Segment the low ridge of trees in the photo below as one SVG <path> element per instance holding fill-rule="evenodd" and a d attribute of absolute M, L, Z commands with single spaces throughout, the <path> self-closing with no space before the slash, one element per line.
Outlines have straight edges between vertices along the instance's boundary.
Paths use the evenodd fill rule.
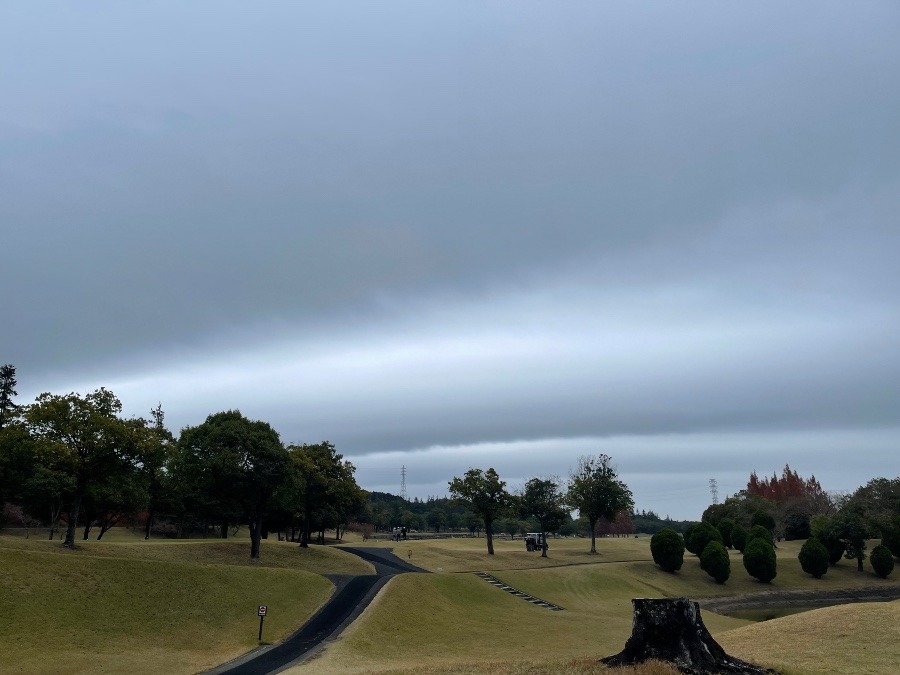
<path fill-rule="evenodd" d="M 161 520 L 175 536 L 187 531 L 205 533 L 214 525 L 223 537 L 242 525 L 249 526 L 252 558 L 260 556 L 260 542 L 277 522 L 279 513 L 304 518 L 306 542 L 310 527 L 342 529 L 361 512 L 366 497 L 353 478 L 355 470 L 328 442 L 291 449 L 304 460 L 297 462 L 268 423 L 246 419 L 238 410 L 212 414 L 200 425 L 183 429 L 178 439 L 165 428 L 162 405 L 151 411 L 150 419 L 122 417 L 122 404 L 112 392 L 103 387 L 87 394 L 41 394 L 31 405 L 19 406 L 14 401 L 16 380 L 13 366 L 0 366 L 0 504 L 22 524 L 46 524 L 52 540 L 60 523 L 65 525 L 64 547 L 73 547 L 79 522 L 86 540 L 96 526 L 99 540 L 114 525 L 145 518 L 145 538 L 149 538 Z"/>

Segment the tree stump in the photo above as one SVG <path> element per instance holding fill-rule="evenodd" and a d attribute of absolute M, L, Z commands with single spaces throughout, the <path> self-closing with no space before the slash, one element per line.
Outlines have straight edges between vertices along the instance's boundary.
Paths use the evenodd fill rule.
<path fill-rule="evenodd" d="M 633 599 L 633 619 L 632 634 L 619 654 L 602 659 L 603 663 L 612 666 L 631 665 L 654 659 L 672 663 L 683 673 L 690 675 L 711 675 L 721 673 L 731 673 L 745 675 L 764 675 L 776 672 L 743 661 L 728 655 L 712 637 L 702 621 L 699 604 L 686 598 L 668 599 Z"/>

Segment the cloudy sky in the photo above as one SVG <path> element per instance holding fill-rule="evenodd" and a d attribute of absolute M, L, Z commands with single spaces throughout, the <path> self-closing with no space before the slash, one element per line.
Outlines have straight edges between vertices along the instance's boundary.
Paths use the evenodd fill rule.
<path fill-rule="evenodd" d="M 717 479 L 721 498 L 744 487 L 750 471 L 772 474 L 786 463 L 832 490 L 851 490 L 874 476 L 897 476 L 900 418 L 900 6 L 896 2 L 688 3 L 509 2 L 251 3 L 216 1 L 137 6 L 129 3 L 7 3 L 0 11 L 0 276 L 3 292 L 0 362 L 16 365 L 21 403 L 41 393 L 111 388 L 135 416 L 161 402 L 174 432 L 227 408 L 270 422 L 287 442 L 331 441 L 358 466 L 357 479 L 365 488 L 399 493 L 403 465 L 410 497 L 444 496 L 449 479 L 471 467 L 495 467 L 513 488 L 532 476 L 567 475 L 581 454 L 610 453 L 641 508 L 693 519 L 711 502 L 708 480 Z"/>

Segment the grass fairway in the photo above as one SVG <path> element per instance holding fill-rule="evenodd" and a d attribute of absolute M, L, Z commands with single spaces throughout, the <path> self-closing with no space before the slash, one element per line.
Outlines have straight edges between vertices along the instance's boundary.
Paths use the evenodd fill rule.
<path fill-rule="evenodd" d="M 631 632 L 632 597 L 686 597 L 694 598 L 747 595 L 802 588 L 832 590 L 842 588 L 897 586 L 899 582 L 881 580 L 869 572 L 859 574 L 852 561 L 844 561 L 819 581 L 803 573 L 796 558 L 801 542 L 780 543 L 778 576 L 772 584 L 761 584 L 745 573 L 738 553 L 732 553 L 732 578 L 724 585 L 715 584 L 700 568 L 698 558 L 689 554 L 679 574 L 666 574 L 649 561 L 649 538 L 598 540 L 600 555 L 588 556 L 586 540 L 555 540 L 548 559 L 523 552 L 521 542 L 498 542 L 497 556 L 487 556 L 483 538 L 400 542 L 390 545 L 402 556 L 412 550 L 411 562 L 441 572 L 433 575 L 404 575 L 393 579 L 355 624 L 317 659 L 288 671 L 294 675 L 378 672 L 408 675 L 511 675 L 515 673 L 578 675 L 611 671 L 601 668 L 596 659 L 620 651 Z M 704 611 L 704 622 L 716 638 L 727 636 L 734 655 L 796 674 L 812 675 L 823 671 L 774 657 L 775 650 L 759 649 L 754 637 L 743 640 L 744 631 L 763 630 L 778 623 L 757 624 Z M 853 657 L 856 640 L 852 623 L 843 639 L 838 633 L 830 638 L 836 673 L 887 673 L 895 670 L 864 669 Z M 471 574 L 451 574 L 448 570 L 486 570 L 512 586 L 567 608 L 563 613 L 535 607 L 495 588 Z M 900 640 L 885 638 L 880 644 L 886 659 L 900 659 Z M 777 621 L 794 620 L 791 641 L 806 640 L 803 614 Z M 646 673 L 669 672 L 657 665 Z M 841 612 L 856 610 L 845 607 L 829 610 Z M 760 645 L 775 644 L 762 637 Z"/>
<path fill-rule="evenodd" d="M 875 603 L 863 603 L 822 608 L 757 624 L 718 635 L 717 639 L 727 651 L 750 658 L 764 665 L 791 673 L 807 675 L 844 675 L 851 673 L 882 675 L 898 672 L 900 657 L 900 601 Z"/>
<path fill-rule="evenodd" d="M 330 595 L 334 586 L 318 572 L 370 573 L 371 568 L 349 554 L 320 546 L 301 551 L 296 545 L 263 542 L 263 563 L 250 565 L 248 542 L 195 541 L 185 542 L 86 542 L 75 551 L 63 550 L 57 542 L 1 536 L 0 545 L 0 673 L 193 673 L 248 651 L 257 644 L 257 604 L 269 605 L 264 638 L 275 642 L 300 626 Z"/>
<path fill-rule="evenodd" d="M 354 543 L 353 546 L 372 546 L 392 548 L 396 555 L 432 572 L 459 572 L 546 568 L 573 565 L 642 560 L 651 560 L 648 536 L 642 536 L 638 538 L 597 539 L 597 555 L 589 555 L 590 539 L 550 539 L 551 549 L 547 558 L 542 558 L 539 552 L 527 553 L 521 540 L 513 541 L 494 539 L 495 555 L 487 555 L 485 538 L 462 537 L 450 539 L 414 540 L 387 543 L 383 542 Z"/>

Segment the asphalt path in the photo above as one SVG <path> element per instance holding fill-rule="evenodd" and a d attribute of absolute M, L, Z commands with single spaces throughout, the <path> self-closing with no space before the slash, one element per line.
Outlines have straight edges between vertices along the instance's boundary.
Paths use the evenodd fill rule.
<path fill-rule="evenodd" d="M 301 660 L 327 640 L 337 637 L 372 601 L 380 589 L 392 576 L 401 573 L 426 571 L 407 562 L 394 555 L 390 549 L 340 547 L 345 551 L 356 555 L 372 564 L 376 571 L 375 575 L 332 575 L 328 577 L 336 586 L 335 593 L 298 631 L 277 645 L 260 647 L 232 661 L 208 671 L 203 675 L 268 675 L 279 672 Z"/>

